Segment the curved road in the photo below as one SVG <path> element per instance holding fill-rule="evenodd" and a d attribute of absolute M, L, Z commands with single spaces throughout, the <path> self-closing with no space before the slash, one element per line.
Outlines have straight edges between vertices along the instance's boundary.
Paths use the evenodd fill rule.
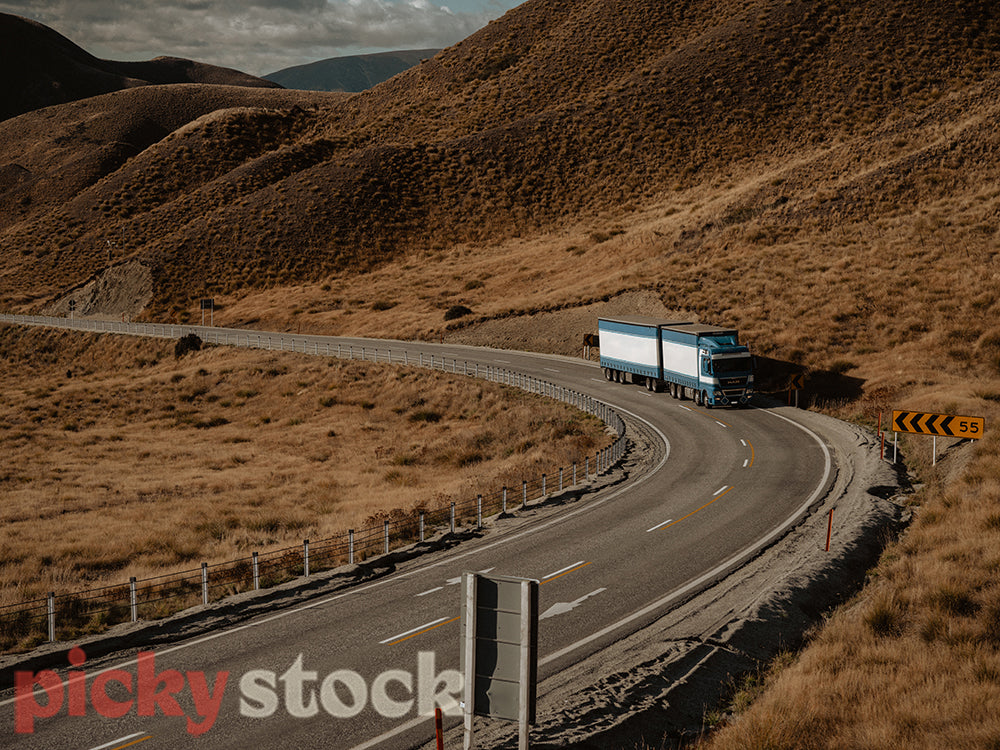
<path fill-rule="evenodd" d="M 410 748 L 433 738 L 433 721 L 419 713 L 437 702 L 453 707 L 459 656 L 459 579 L 463 571 L 486 571 L 540 579 L 539 681 L 646 625 L 780 535 L 830 488 L 834 468 L 824 439 L 795 421 L 794 410 L 708 410 L 642 388 L 606 382 L 596 364 L 570 358 L 456 346 L 296 336 L 317 344 L 393 347 L 413 357 L 431 355 L 523 372 L 595 396 L 617 409 L 660 446 L 650 470 L 635 480 L 607 489 L 563 509 L 535 508 L 495 523 L 491 532 L 449 550 L 411 559 L 383 577 L 234 627 L 156 650 L 153 666 L 147 660 L 141 674 L 129 654 L 77 666 L 88 677 L 66 687 L 52 718 L 46 718 L 45 698 L 34 695 L 19 704 L 6 695 L 0 703 L 0 746 L 20 748 L 166 748 L 190 744 L 192 734 L 201 732 L 199 743 L 209 747 Z M 31 734 L 14 734 L 16 713 L 26 729 L 29 700 L 37 716 Z"/>

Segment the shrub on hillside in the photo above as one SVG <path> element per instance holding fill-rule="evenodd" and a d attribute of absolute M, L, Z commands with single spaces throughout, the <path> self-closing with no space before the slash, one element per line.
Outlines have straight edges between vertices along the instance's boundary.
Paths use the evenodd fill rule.
<path fill-rule="evenodd" d="M 188 334 L 178 339 L 174 349 L 175 358 L 179 359 L 186 354 L 190 352 L 199 351 L 202 346 L 202 341 L 196 334 Z"/>
<path fill-rule="evenodd" d="M 444 319 L 447 321 L 452 320 L 469 315 L 473 312 L 471 309 L 463 305 L 456 305 L 451 307 L 445 312 Z"/>

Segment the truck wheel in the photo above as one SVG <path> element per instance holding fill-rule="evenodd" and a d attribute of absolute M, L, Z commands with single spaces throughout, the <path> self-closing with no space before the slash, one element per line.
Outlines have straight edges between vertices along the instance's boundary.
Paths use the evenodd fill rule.
<path fill-rule="evenodd" d="M 713 405 L 707 393 L 708 392 L 702 392 L 701 403 L 708 409 L 712 409 Z"/>
<path fill-rule="evenodd" d="M 703 406 L 702 397 L 702 392 L 698 391 L 695 391 L 693 398 L 695 405 L 699 406 Z"/>
<path fill-rule="evenodd" d="M 612 379 L 611 372 L 610 368 L 605 367 L 604 369 L 603 367 L 603 373 L 606 380 L 611 381 Z"/>

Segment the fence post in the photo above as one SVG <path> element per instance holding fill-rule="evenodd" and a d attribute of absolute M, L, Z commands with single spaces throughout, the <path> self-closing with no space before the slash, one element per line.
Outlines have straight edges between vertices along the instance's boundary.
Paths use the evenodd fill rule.
<path fill-rule="evenodd" d="M 508 488 L 504 485 L 502 492 L 502 513 L 505 514 L 507 513 L 507 504 Z"/>
<path fill-rule="evenodd" d="M 419 540 L 422 544 L 425 540 L 425 515 L 423 511 L 419 515 Z"/>
<path fill-rule="evenodd" d="M 309 578 L 310 572 L 309 545 L 309 540 L 305 539 L 303 543 L 303 564 L 304 576 Z"/>
<path fill-rule="evenodd" d="M 389 521 L 385 519 L 384 524 L 384 554 L 388 554 L 390 549 L 389 532 Z"/>
<path fill-rule="evenodd" d="M 259 590 L 259 569 L 258 552 L 254 551 L 252 554 L 252 559 L 253 581 L 254 591 Z"/>
<path fill-rule="evenodd" d="M 522 508 L 527 507 L 527 481 L 522 479 Z"/>
<path fill-rule="evenodd" d="M 456 510 L 456 506 L 455 502 L 451 502 L 450 507 L 450 533 L 454 535 L 456 526 L 455 522 Z"/>
<path fill-rule="evenodd" d="M 49 642 L 55 642 L 55 596 L 54 592 L 49 592 L 47 599 L 48 631 L 48 636 Z"/>
<path fill-rule="evenodd" d="M 564 487 L 564 469 L 560 466 L 559 473 L 559 491 L 562 492 Z"/>
<path fill-rule="evenodd" d="M 547 479 L 546 474 L 542 473 L 542 486 L 541 497 L 547 497 L 546 481 Z"/>
<path fill-rule="evenodd" d="M 203 605 L 207 605 L 209 596 L 208 589 L 208 566 L 206 562 L 201 563 L 202 577 L 202 597 Z"/>
<path fill-rule="evenodd" d="M 354 530 L 349 528 L 348 533 L 348 550 L 349 564 L 354 564 L 355 553 L 354 552 L 355 543 L 354 542 Z"/>
<path fill-rule="evenodd" d="M 135 623 L 138 619 L 137 604 L 136 577 L 132 576 L 129 581 L 130 591 L 131 622 Z"/>
<path fill-rule="evenodd" d="M 585 481 L 589 481 L 589 456 L 585 458 Z"/>
<path fill-rule="evenodd" d="M 477 497 L 477 529 L 482 527 L 482 496 L 480 493 Z"/>
<path fill-rule="evenodd" d="M 408 350 L 404 350 L 404 365 L 408 365 Z"/>
<path fill-rule="evenodd" d="M 574 461 L 573 466 L 573 484 L 574 488 L 578 484 L 577 477 L 577 462 Z"/>

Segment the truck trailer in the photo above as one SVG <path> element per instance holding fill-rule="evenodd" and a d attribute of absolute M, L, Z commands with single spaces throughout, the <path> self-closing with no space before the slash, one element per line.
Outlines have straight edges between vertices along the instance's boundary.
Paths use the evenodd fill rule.
<path fill-rule="evenodd" d="M 673 397 L 682 399 L 689 395 L 697 404 L 710 408 L 714 406 L 740 406 L 748 404 L 754 392 L 754 360 L 748 347 L 739 343 L 738 330 L 690 322 L 674 322 L 636 316 L 598 319 L 600 364 L 608 381 L 641 383 L 650 391 L 668 390 Z"/>

